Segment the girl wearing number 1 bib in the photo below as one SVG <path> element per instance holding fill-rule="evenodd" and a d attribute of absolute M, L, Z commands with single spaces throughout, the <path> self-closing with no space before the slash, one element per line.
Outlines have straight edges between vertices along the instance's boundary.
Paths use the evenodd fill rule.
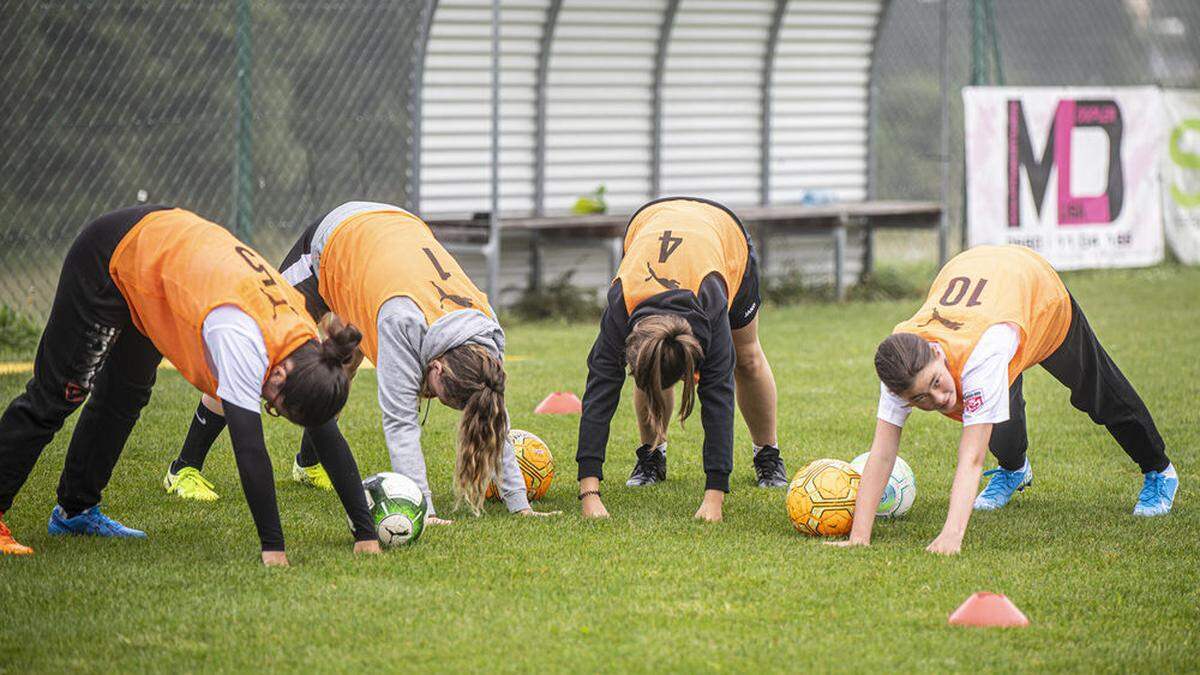
<path fill-rule="evenodd" d="M 506 376 L 502 363 L 506 339 L 486 296 L 475 286 L 422 220 L 398 206 L 369 202 L 348 202 L 332 210 L 305 230 L 281 266 L 283 278 L 302 294 L 309 314 L 320 321 L 332 312 L 340 319 L 362 328 L 362 353 L 375 364 L 384 435 L 393 470 L 414 480 L 426 496 L 430 524 L 449 523 L 436 515 L 421 444 L 420 400 L 436 398 L 444 405 L 462 411 L 455 457 L 454 486 L 457 497 L 478 515 L 487 489 L 495 478 L 508 511 L 525 515 L 546 515 L 530 509 L 524 479 L 507 437 L 509 425 L 504 399 Z M 180 455 L 169 471 L 163 486 L 180 497 L 217 498 L 199 472 L 205 457 L 221 428 L 219 406 L 206 399 L 199 407 Z M 335 423 L 319 432 L 307 429 L 293 467 L 295 481 L 324 488 L 329 482 L 319 461 L 325 448 L 347 446 Z"/>
<path fill-rule="evenodd" d="M 1022 372 L 1039 364 L 1070 390 L 1072 405 L 1106 428 L 1144 474 L 1143 486 L 1133 512 L 1137 516 L 1165 515 L 1171 509 L 1179 480 L 1150 414 L 1137 393 L 1100 344 L 1080 308 L 1048 262 L 1028 248 L 1017 246 L 980 246 L 961 253 L 946 264 L 933 283 L 925 304 L 912 318 L 899 324 L 877 349 L 874 363 L 882 385 L 875 434 L 857 497 L 856 512 L 868 514 L 879 501 L 898 452 L 901 431 L 911 408 L 939 412 L 963 424 L 946 524 L 927 550 L 950 555 L 959 551 L 971 510 L 997 510 L 1032 483 L 1022 390 Z M 847 545 L 869 545 L 873 518 L 856 518 Z M 985 490 L 975 495 L 988 449 L 1000 461 Z"/>

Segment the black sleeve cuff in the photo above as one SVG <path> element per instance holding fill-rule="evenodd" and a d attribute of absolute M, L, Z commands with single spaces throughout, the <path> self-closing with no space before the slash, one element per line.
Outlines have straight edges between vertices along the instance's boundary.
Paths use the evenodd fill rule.
<path fill-rule="evenodd" d="M 726 493 L 730 493 L 729 482 L 729 473 L 719 472 L 710 472 L 706 474 L 706 490 L 719 490 Z"/>
<path fill-rule="evenodd" d="M 603 461 L 594 459 L 584 459 L 578 461 L 578 471 L 577 480 L 594 477 L 603 480 L 603 470 L 602 472 Z"/>

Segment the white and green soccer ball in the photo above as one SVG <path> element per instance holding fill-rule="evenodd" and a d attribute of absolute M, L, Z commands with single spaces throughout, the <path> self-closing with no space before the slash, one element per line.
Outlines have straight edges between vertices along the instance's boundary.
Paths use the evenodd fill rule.
<path fill-rule="evenodd" d="M 897 456 L 893 468 L 876 513 L 878 518 L 891 518 L 903 516 L 911 509 L 917 492 L 916 487 L 915 476 L 911 468 L 903 458 Z M 850 464 L 861 476 L 870 453 L 863 453 L 852 460 Z"/>
<path fill-rule="evenodd" d="M 378 538 L 384 548 L 414 543 L 419 539 L 424 528 L 428 506 L 423 494 L 415 482 L 404 475 L 390 472 L 384 472 L 366 478 L 363 483 L 368 505 L 373 517 Z"/>

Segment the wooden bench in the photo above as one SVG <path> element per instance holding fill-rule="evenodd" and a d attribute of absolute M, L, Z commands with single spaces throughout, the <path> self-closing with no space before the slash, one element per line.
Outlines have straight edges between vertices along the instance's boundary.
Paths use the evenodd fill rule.
<path fill-rule="evenodd" d="M 828 232 L 833 238 L 834 280 L 837 298 L 842 299 L 845 293 L 844 276 L 848 229 L 865 228 L 867 237 L 862 270 L 869 271 L 874 263 L 873 232 L 877 229 L 937 229 L 941 223 L 942 207 L 936 202 L 888 201 L 807 205 L 749 206 L 732 208 L 753 235 L 764 275 L 769 263 L 772 236 L 779 234 L 801 232 Z M 611 271 L 614 277 L 622 255 L 622 241 L 631 213 L 610 214 L 502 218 L 499 224 L 501 231 L 522 231 L 530 234 L 530 287 L 541 288 L 543 259 L 542 244 L 544 240 L 556 238 L 593 239 L 601 241 L 609 251 Z M 489 223 L 487 217 L 462 219 L 435 219 L 428 222 L 438 236 L 453 248 L 465 247 L 479 250 L 487 243 Z"/>

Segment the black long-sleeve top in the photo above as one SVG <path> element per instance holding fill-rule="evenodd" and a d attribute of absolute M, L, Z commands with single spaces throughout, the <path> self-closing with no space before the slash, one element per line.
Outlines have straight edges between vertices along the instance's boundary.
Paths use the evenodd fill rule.
<path fill-rule="evenodd" d="M 284 551 L 285 545 L 275 491 L 273 468 L 265 445 L 261 417 L 257 411 L 248 411 L 230 402 L 224 405 L 225 419 L 229 429 L 237 468 L 250 511 L 258 533 L 263 551 Z M 348 445 L 338 429 L 336 417 L 321 426 L 306 429 L 304 439 L 315 444 L 316 453 L 325 468 L 349 518 L 356 542 L 377 539 L 373 517 L 368 508 L 358 468 Z"/>
<path fill-rule="evenodd" d="M 678 314 L 688 322 L 703 351 L 703 360 L 698 364 L 700 376 L 698 391 L 704 435 L 703 464 L 706 475 L 706 488 L 729 492 L 729 476 L 732 470 L 733 426 L 735 397 L 734 376 L 735 355 L 728 315 L 728 301 L 724 283 L 718 274 L 711 274 L 701 283 L 699 295 L 687 289 L 670 290 L 653 296 L 636 307 L 632 314 L 628 315 L 619 278 L 610 288 L 599 334 L 588 358 L 588 378 L 583 399 L 577 451 L 578 478 L 594 477 L 603 479 L 603 466 L 611 421 L 617 407 L 626 375 L 625 342 L 634 324 L 643 317 L 658 314 Z"/>

